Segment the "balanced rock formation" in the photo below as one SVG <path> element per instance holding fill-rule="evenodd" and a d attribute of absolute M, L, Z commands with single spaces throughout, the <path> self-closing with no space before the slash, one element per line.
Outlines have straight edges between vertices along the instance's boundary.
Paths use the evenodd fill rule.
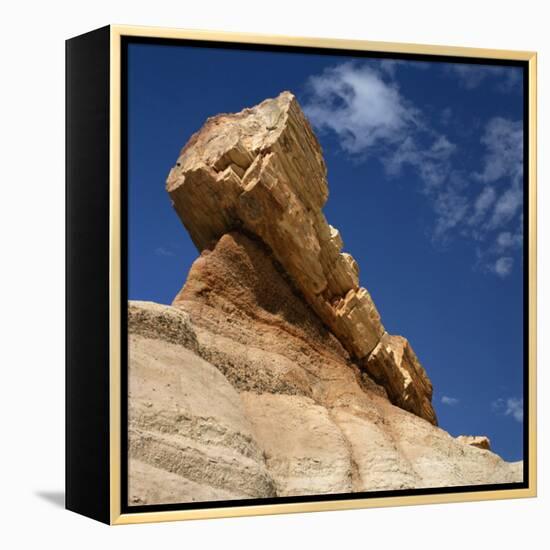
<path fill-rule="evenodd" d="M 214 117 L 188 142 L 169 177 L 168 188 L 177 212 L 201 252 L 171 306 L 131 301 L 128 308 L 129 444 L 128 505 L 178 503 L 442 487 L 518 482 L 523 478 L 523 463 L 507 463 L 484 446 L 480 438 L 455 438 L 439 428 L 431 402 L 432 385 L 407 339 L 386 334 L 369 293 L 359 286 L 357 263 L 344 252 L 338 231 L 327 224 L 321 209 L 327 197 L 326 172 L 319 144 L 292 94 L 286 93 L 239 114 Z"/>
<path fill-rule="evenodd" d="M 260 239 L 271 251 L 276 260 L 311 307 L 354 359 L 385 387 L 392 402 L 436 424 L 436 415 L 431 405 L 432 387 L 423 369 L 402 367 L 391 360 L 394 354 L 386 354 L 378 361 L 369 361 L 369 357 L 379 344 L 385 333 L 378 311 L 368 291 L 359 286 L 359 268 L 352 256 L 342 252 L 343 242 L 338 230 L 328 224 L 322 211 L 328 196 L 326 169 L 320 145 L 294 96 L 287 91 L 279 96 L 236 114 L 222 114 L 209 119 L 201 130 L 192 137 L 182 151 L 167 180 L 167 188 L 176 211 L 199 250 L 211 249 L 224 234 L 238 229 Z"/>

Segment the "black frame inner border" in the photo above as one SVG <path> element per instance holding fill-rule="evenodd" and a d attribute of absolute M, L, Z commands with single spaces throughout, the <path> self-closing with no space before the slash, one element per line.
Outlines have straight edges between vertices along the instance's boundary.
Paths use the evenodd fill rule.
<path fill-rule="evenodd" d="M 121 513 L 126 514 L 153 512 L 224 508 L 263 505 L 369 499 L 373 498 L 430 495 L 457 493 L 474 493 L 486 491 L 499 491 L 528 488 L 529 472 L 529 275 L 529 84 L 529 61 L 477 58 L 443 55 L 380 52 L 300 46 L 285 46 L 211 41 L 181 38 L 161 38 L 121 36 L 121 100 L 120 111 L 121 133 L 121 213 L 121 344 L 121 474 L 120 479 Z M 128 506 L 128 328 L 127 323 L 128 301 L 128 95 L 128 46 L 132 44 L 142 44 L 253 51 L 306 54 L 375 59 L 384 59 L 448 63 L 513 66 L 523 69 L 523 214 L 524 218 L 523 255 L 523 395 L 524 411 L 523 434 L 523 482 L 514 483 L 492 484 L 452 487 L 373 491 L 369 492 L 266 498 L 255 498 L 238 500 Z"/>

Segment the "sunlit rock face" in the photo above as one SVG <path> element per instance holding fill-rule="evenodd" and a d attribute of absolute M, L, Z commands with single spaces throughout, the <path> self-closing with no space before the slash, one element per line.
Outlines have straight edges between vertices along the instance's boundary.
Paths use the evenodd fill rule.
<path fill-rule="evenodd" d="M 385 333 L 378 311 L 367 289 L 359 287 L 359 267 L 351 255 L 342 251 L 343 241 L 337 229 L 329 225 L 322 211 L 328 196 L 326 169 L 320 145 L 294 96 L 287 91 L 277 97 L 236 114 L 222 114 L 209 119 L 184 147 L 168 178 L 167 188 L 177 213 L 199 250 L 211 249 L 224 234 L 236 230 L 255 236 L 266 245 L 305 300 L 351 355 L 368 371 L 373 364 L 367 358 L 379 344 Z M 395 354 L 391 354 L 376 363 L 377 381 L 387 388 L 391 401 L 437 424 L 435 413 L 431 405 L 431 385 L 423 368 L 404 368 L 391 359 Z M 407 352 L 415 361 L 405 361 L 404 365 L 418 363 L 408 343 Z M 408 380 L 402 381 L 405 370 Z"/>

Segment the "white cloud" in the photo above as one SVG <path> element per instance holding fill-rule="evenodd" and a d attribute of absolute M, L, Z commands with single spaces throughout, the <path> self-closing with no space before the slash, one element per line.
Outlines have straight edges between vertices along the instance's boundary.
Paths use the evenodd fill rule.
<path fill-rule="evenodd" d="M 435 216 L 432 235 L 434 242 L 446 243 L 455 235 L 478 242 L 478 265 L 483 271 L 504 277 L 510 273 L 514 264 L 510 255 L 513 250 L 521 247 L 521 241 L 511 227 L 521 215 L 523 200 L 523 145 L 522 122 L 499 117 L 492 118 L 485 125 L 479 142 L 484 152 L 478 171 L 467 171 L 459 161 L 461 152 L 449 138 L 431 125 L 420 107 L 405 97 L 396 78 L 397 73 L 410 64 L 391 60 L 376 62 L 355 63 L 345 62 L 309 79 L 309 95 L 304 105 L 304 111 L 316 129 L 336 135 L 343 150 L 361 160 L 373 156 L 377 158 L 389 176 L 397 176 L 405 170 L 411 170 L 421 183 L 419 190 L 430 200 Z M 463 78 L 471 78 L 470 85 L 484 78 L 488 67 L 476 67 L 473 72 L 464 64 L 458 71 Z M 511 233 L 514 246 L 506 246 L 501 233 Z M 450 120 L 453 111 L 449 108 L 443 110 L 441 123 Z M 498 72 L 488 72 L 494 77 Z"/>
<path fill-rule="evenodd" d="M 312 77 L 309 82 L 311 94 L 303 109 L 316 129 L 333 131 L 339 138 L 341 147 L 351 155 L 366 156 L 375 152 L 390 175 L 398 175 L 406 165 L 414 169 L 424 184 L 424 190 L 428 192 L 433 188 L 441 185 L 447 177 L 450 169 L 449 162 L 456 148 L 447 138 L 427 126 L 419 109 L 404 97 L 393 77 L 397 66 L 401 66 L 403 62 L 383 60 L 379 65 L 346 62 L 324 71 L 321 75 Z"/>
<path fill-rule="evenodd" d="M 504 231 L 499 233 L 496 239 L 495 251 L 498 253 L 509 252 L 509 251 L 522 248 L 524 236 L 523 229 L 523 214 L 520 214 L 518 222 L 518 226 L 516 231 Z"/>
<path fill-rule="evenodd" d="M 493 269 L 496 274 L 502 278 L 507 277 L 511 272 L 513 267 L 514 261 L 512 257 L 501 257 L 496 260 L 494 264 Z"/>
<path fill-rule="evenodd" d="M 471 90 L 477 88 L 484 82 L 489 81 L 493 84 L 495 89 L 502 92 L 509 92 L 515 90 L 519 90 L 522 80 L 522 70 L 517 67 L 491 66 L 486 65 L 453 63 L 445 66 L 446 73 L 452 76 L 457 77 L 460 85 L 466 89 Z"/>
<path fill-rule="evenodd" d="M 397 143 L 403 135 L 407 135 L 418 126 L 418 112 L 414 107 L 406 102 L 396 85 L 384 79 L 380 71 L 367 64 L 361 65 L 347 62 L 327 70 L 320 75 L 312 77 L 309 82 L 312 92 L 311 98 L 304 109 L 311 122 L 318 128 L 332 130 L 339 136 L 342 147 L 352 154 L 364 153 L 379 143 Z"/>
<path fill-rule="evenodd" d="M 504 406 L 504 402 L 505 402 L 503 398 L 498 398 L 491 403 L 491 407 L 494 412 L 497 412 L 502 411 L 502 410 Z"/>
<path fill-rule="evenodd" d="M 503 178 L 511 178 L 514 183 L 519 183 L 522 178 L 523 168 L 523 128 L 521 120 L 516 121 L 499 117 L 493 117 L 486 125 L 481 141 L 485 145 L 487 152 L 484 159 L 484 166 L 482 171 L 474 175 L 481 181 L 491 183 Z"/>
<path fill-rule="evenodd" d="M 522 245 L 523 236 L 521 232 L 514 234 L 508 231 L 500 233 L 497 237 L 497 244 L 502 251 L 509 248 L 515 248 Z"/>
<path fill-rule="evenodd" d="M 523 422 L 524 414 L 523 399 L 515 397 L 510 397 L 506 399 L 500 398 L 492 402 L 491 407 L 495 413 L 513 417 L 517 422 Z"/>
<path fill-rule="evenodd" d="M 437 217 L 435 225 L 434 236 L 436 240 L 444 241 L 451 230 L 458 226 L 464 220 L 469 208 L 468 199 L 451 185 L 437 194 L 434 200 L 434 209 Z"/>
<path fill-rule="evenodd" d="M 456 406 L 459 402 L 460 400 L 457 398 L 451 397 L 444 395 L 443 397 L 442 395 L 441 402 L 444 404 L 450 406 Z"/>
<path fill-rule="evenodd" d="M 389 75 L 393 77 L 395 76 L 396 71 L 399 66 L 403 64 L 403 61 L 399 60 L 386 59 L 382 59 L 380 62 L 380 69 L 385 72 Z"/>
<path fill-rule="evenodd" d="M 521 249 L 523 241 L 523 217 L 522 213 L 523 199 L 523 133 L 521 121 L 515 121 L 496 116 L 488 121 L 480 141 L 485 148 L 481 170 L 472 174 L 474 179 L 485 185 L 475 202 L 468 224 L 472 229 L 472 235 L 476 240 L 488 242 L 478 252 L 479 265 L 486 271 L 494 273 L 503 278 L 507 277 L 512 271 L 515 261 L 510 255 L 513 250 Z"/>
<path fill-rule="evenodd" d="M 457 180 L 459 174 L 453 174 L 451 163 L 456 147 L 447 137 L 428 126 L 420 109 L 404 97 L 393 77 L 397 67 L 404 66 L 403 62 L 385 60 L 377 64 L 361 64 L 347 62 L 324 71 L 321 75 L 312 77 L 309 82 L 311 94 L 304 107 L 304 111 L 314 126 L 321 131 L 332 131 L 338 136 L 341 147 L 352 156 L 365 157 L 375 154 L 390 176 L 397 176 L 406 168 L 413 169 L 422 183 L 421 191 L 431 198 L 436 216 L 434 238 L 444 240 L 446 232 L 459 224 L 466 214 L 467 202 L 453 182 Z"/>
<path fill-rule="evenodd" d="M 494 204 L 496 197 L 496 193 L 493 187 L 489 186 L 485 186 L 474 201 L 472 213 L 467 223 L 471 226 L 478 226 L 482 220 L 483 221 L 489 208 Z"/>
<path fill-rule="evenodd" d="M 504 188 L 499 192 L 499 196 L 494 201 L 494 205 L 491 215 L 486 222 L 488 230 L 496 229 L 505 225 L 517 215 L 523 204 L 523 131 L 521 121 L 514 121 L 495 116 L 487 124 L 481 142 L 486 148 L 482 170 L 474 174 L 475 178 L 484 183 L 496 184 Z"/>
<path fill-rule="evenodd" d="M 419 147 L 418 140 L 412 135 L 408 135 L 396 149 L 394 153 L 383 159 L 384 165 L 389 174 L 395 175 L 399 174 L 405 165 L 409 165 L 416 170 L 424 184 L 424 190 L 429 191 L 436 187 L 441 185 L 448 177 L 450 170 L 449 161 L 456 148 L 445 136 L 439 135 L 428 148 Z"/>
<path fill-rule="evenodd" d="M 171 257 L 175 256 L 174 252 L 173 252 L 167 248 L 163 247 L 159 247 L 155 249 L 155 254 L 159 256 L 170 257 Z"/>
<path fill-rule="evenodd" d="M 494 188 L 490 187 L 485 187 L 482 191 L 477 198 L 475 202 L 475 212 L 483 214 L 494 202 L 496 194 Z"/>
<path fill-rule="evenodd" d="M 431 62 L 419 61 L 408 61 L 392 59 L 381 59 L 379 62 L 379 68 L 390 76 L 394 77 L 398 68 L 412 68 L 420 70 L 426 70 L 431 67 Z"/>
<path fill-rule="evenodd" d="M 523 421 L 524 412 L 523 409 L 523 399 L 519 398 L 508 398 L 506 404 L 505 416 L 511 415 L 516 421 L 521 422 Z"/>
<path fill-rule="evenodd" d="M 475 233 L 478 240 L 493 241 L 486 246 L 480 260 L 482 268 L 503 278 L 511 274 L 515 261 L 509 254 L 514 250 L 521 249 L 523 241 L 523 131 L 521 122 L 494 116 L 486 125 L 481 141 L 486 150 L 481 169 L 472 175 L 475 179 L 491 187 L 486 187 L 476 202 L 476 210 L 469 221 L 471 225 L 476 226 Z"/>
<path fill-rule="evenodd" d="M 523 205 L 523 191 L 514 185 L 503 192 L 496 202 L 494 208 L 491 218 L 488 223 L 491 229 L 502 227 L 504 225 L 509 221 L 513 219 Z"/>
<path fill-rule="evenodd" d="M 475 65 L 449 64 L 448 71 L 458 77 L 459 82 L 467 89 L 472 89 L 477 87 L 485 77 L 486 73 L 479 66 Z"/>

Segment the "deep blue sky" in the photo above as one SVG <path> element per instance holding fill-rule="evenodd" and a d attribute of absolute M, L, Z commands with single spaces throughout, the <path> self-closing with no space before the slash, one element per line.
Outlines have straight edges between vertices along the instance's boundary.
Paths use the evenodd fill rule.
<path fill-rule="evenodd" d="M 522 330 L 523 315 L 519 201 L 516 141 L 512 138 L 522 120 L 522 87 L 519 69 L 404 62 L 397 64 L 325 56 L 131 44 L 128 57 L 129 233 L 129 298 L 169 304 L 183 284 L 197 252 L 173 209 L 165 189 L 165 180 L 183 145 L 208 117 L 221 112 L 235 112 L 291 89 L 314 122 L 327 161 L 330 196 L 324 211 L 329 222 L 341 231 L 345 248 L 359 263 L 362 283 L 372 294 L 388 332 L 407 336 L 434 384 L 434 403 L 441 426 L 452 434 L 489 435 L 494 450 L 508 460 L 522 459 Z"/>

